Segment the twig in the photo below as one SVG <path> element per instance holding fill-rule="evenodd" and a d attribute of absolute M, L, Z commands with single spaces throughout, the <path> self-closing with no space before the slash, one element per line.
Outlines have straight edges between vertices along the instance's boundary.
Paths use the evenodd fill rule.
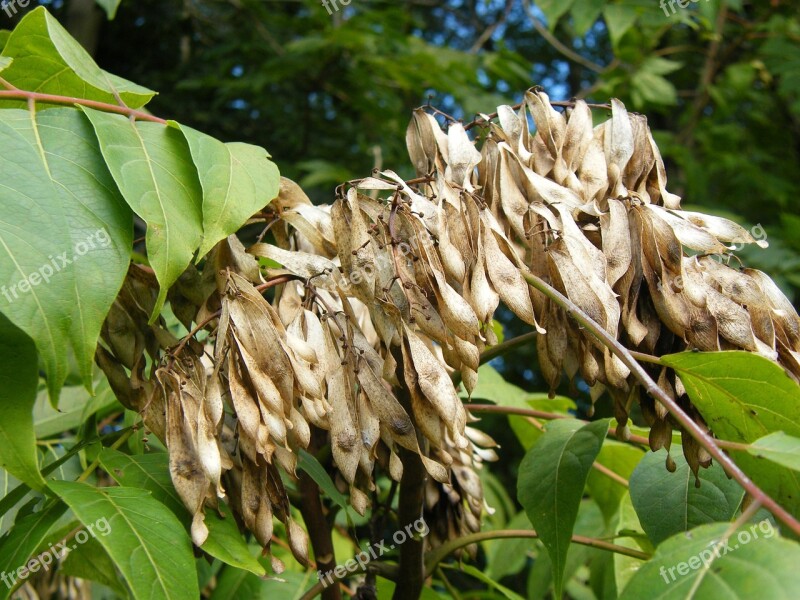
<path fill-rule="evenodd" d="M 480 117 L 465 125 L 463 129 L 469 130 L 476 126 L 485 124 L 492 120 L 498 116 L 498 112 L 494 112 L 486 115 L 487 119 Z M 550 100 L 550 105 L 565 108 L 573 108 L 576 104 L 577 100 L 559 101 Z M 587 103 L 588 108 L 606 110 L 611 110 L 611 105 L 606 103 Z M 525 103 L 524 101 L 510 107 L 514 110 L 520 109 Z"/>
<path fill-rule="evenodd" d="M 618 483 L 624 487 L 629 488 L 629 481 L 615 472 L 596 461 L 591 465 L 594 469 Z"/>
<path fill-rule="evenodd" d="M 662 360 L 658 357 L 643 353 L 634 351 L 629 351 L 632 357 L 640 362 L 645 362 L 659 365 L 663 365 Z"/>
<path fill-rule="evenodd" d="M 533 12 L 532 8 L 528 0 L 523 0 L 523 5 L 530 18 L 535 29 L 550 45 L 564 56 L 594 72 L 602 73 L 606 68 L 597 64 L 582 56 L 561 42 L 541 23 Z"/>
<path fill-rule="evenodd" d="M 436 571 L 437 575 L 441 581 L 444 585 L 453 600 L 461 600 L 461 596 L 455 587 L 449 581 L 441 567 L 437 567 Z"/>
<path fill-rule="evenodd" d="M 139 429 L 138 424 L 125 429 L 122 434 L 110 447 L 110 449 L 115 450 L 117 449 L 129 439 L 133 433 Z M 85 482 L 89 477 L 100 464 L 100 456 L 98 456 L 81 474 L 76 480 L 76 482 Z"/>
<path fill-rule="evenodd" d="M 526 333 L 503 342 L 487 349 L 481 354 L 479 364 L 484 364 L 490 361 L 534 340 L 538 334 L 536 331 Z M 454 371 L 451 376 L 454 385 L 458 385 L 461 381 L 462 377 L 460 371 Z"/>
<path fill-rule="evenodd" d="M 139 120 L 154 122 L 166 125 L 167 121 L 150 114 L 123 106 L 80 98 L 20 90 L 12 86 L 10 89 L 0 91 L 0 98 L 25 100 L 29 102 L 38 102 L 68 105 L 79 105 L 107 112 L 116 113 Z M 11 85 L 0 77 L 0 84 L 7 87 Z"/>
<path fill-rule="evenodd" d="M 530 409 L 506 406 L 501 406 L 485 404 L 464 404 L 464 407 L 471 412 L 480 412 L 495 413 L 552 420 L 566 418 L 574 418 L 572 415 L 559 413 L 552 413 Z M 732 450 L 747 451 L 751 445 L 714 438 L 717 445 L 721 448 L 728 450 Z M 644 437 L 636 435 L 631 435 L 625 440 L 638 445 L 649 446 L 649 440 Z M 616 427 L 609 428 L 609 435 L 616 437 Z"/>
<path fill-rule="evenodd" d="M 440 562 L 457 549 L 476 543 L 493 539 L 522 538 L 539 538 L 538 533 L 533 530 L 501 530 L 497 531 L 484 531 L 456 538 L 445 543 L 429 553 L 426 563 L 426 576 L 432 574 Z M 649 554 L 602 540 L 573 534 L 571 542 L 609 551 L 646 561 L 650 558 Z"/>
<path fill-rule="evenodd" d="M 634 377 L 640 381 L 650 395 L 663 404 L 675 419 L 752 497 L 770 511 L 793 531 L 796 535 L 800 535 L 800 523 L 787 511 L 753 482 L 720 447 L 713 438 L 688 416 L 674 400 L 661 389 L 625 347 L 574 303 L 542 279 L 530 273 L 523 272 L 523 276 L 531 287 L 540 291 L 565 310 L 567 314 L 595 336 L 599 340 L 629 368 Z"/>
<path fill-rule="evenodd" d="M 514 0 L 506 0 L 505 8 L 502 15 L 491 23 L 483 32 L 475 42 L 469 51 L 470 54 L 474 54 L 478 52 L 491 37 L 499 27 L 503 25 L 508 18 L 514 4 Z"/>
<path fill-rule="evenodd" d="M 333 571 L 337 565 L 332 538 L 332 530 L 323 512 L 320 490 L 317 484 L 304 470 L 299 475 L 300 510 L 307 528 L 316 561 L 316 568 L 325 573 Z M 323 590 L 322 595 L 323 600 L 341 600 L 342 596 L 338 585 L 331 585 Z M 312 454 L 325 438 L 321 431 L 313 426 L 312 437 L 308 450 Z"/>
<path fill-rule="evenodd" d="M 679 142 L 691 148 L 694 144 L 695 138 L 693 134 L 704 108 L 710 96 L 709 91 L 717 70 L 716 63 L 722 37 L 722 33 L 727 15 L 727 4 L 721 3 L 715 24 L 713 41 L 709 46 L 706 56 L 700 81 L 697 88 L 695 99 L 691 107 L 689 121 L 679 136 Z"/>
<path fill-rule="evenodd" d="M 428 477 L 418 453 L 400 447 L 400 455 L 403 465 L 403 471 L 399 488 L 398 509 L 398 529 L 413 525 L 422 515 L 425 485 Z M 397 586 L 393 595 L 393 600 L 417 600 L 421 593 L 425 576 L 424 551 L 424 539 L 411 536 L 400 546 L 398 580 L 402 584 Z M 406 388 L 398 388 L 397 393 L 398 399 L 409 414 L 412 415 L 410 394 Z M 402 358 L 398 363 L 398 372 L 402 369 Z M 419 431 L 418 426 L 414 423 L 415 428 Z"/>

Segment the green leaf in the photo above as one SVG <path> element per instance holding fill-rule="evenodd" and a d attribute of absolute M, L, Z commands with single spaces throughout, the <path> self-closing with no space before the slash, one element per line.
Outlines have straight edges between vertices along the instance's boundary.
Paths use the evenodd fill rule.
<path fill-rule="evenodd" d="M 517 386 L 505 381 L 500 373 L 491 366 L 487 365 L 481 365 L 478 370 L 478 383 L 471 395 L 471 399 L 485 399 L 499 405 L 508 406 L 525 407 L 525 400 L 529 395 L 529 393 Z M 468 397 L 465 392 L 460 395 L 464 398 Z"/>
<path fill-rule="evenodd" d="M 383 578 L 379 576 L 377 583 L 377 596 L 378 600 L 389 600 L 393 598 L 396 587 L 396 584 L 392 581 Z M 436 592 L 432 587 L 424 586 L 420 596 L 420 600 L 441 600 L 445 597 Z M 447 598 L 451 598 L 453 597 L 448 595 Z"/>
<path fill-rule="evenodd" d="M 69 506 L 86 528 L 106 519 L 109 533 L 95 537 L 108 553 L 130 588 L 134 599 L 170 599 L 199 598 L 199 592 L 190 539 L 175 515 L 146 491 L 132 488 L 96 488 L 87 484 L 63 481 L 52 481 L 49 485 Z"/>
<path fill-rule="evenodd" d="M 210 555 L 231 566 L 248 571 L 258 576 L 266 576 L 266 571 L 250 550 L 238 528 L 229 507 L 220 502 L 219 509 L 222 515 L 209 509 L 206 513 L 205 523 L 209 531 L 208 538 L 201 548 Z M 188 517 L 186 523 L 188 528 L 191 521 Z"/>
<path fill-rule="evenodd" d="M 154 498 L 166 506 L 181 519 L 188 531 L 192 519 L 174 488 L 169 472 L 169 460 L 167 452 L 130 456 L 109 448 L 103 448 L 99 458 L 102 466 L 120 485 L 144 489 L 151 492 Z M 206 512 L 205 522 L 210 534 L 202 547 L 205 552 L 227 564 L 249 571 L 259 576 L 265 575 L 264 568 L 251 553 L 227 507 L 220 502 L 219 509 L 229 514 L 221 516 L 211 509 Z"/>
<path fill-rule="evenodd" d="M 672 453 L 676 466 L 675 472 L 670 473 L 665 466 L 667 453 L 664 449 L 646 454 L 630 477 L 630 496 L 642 526 L 652 542 L 657 544 L 678 532 L 687 531 L 697 526 L 718 521 L 729 521 L 735 514 L 743 499 L 744 491 L 736 481 L 728 478 L 720 465 L 715 462 L 708 468 L 699 470 L 700 488 L 696 487 L 695 478 L 679 446 Z"/>
<path fill-rule="evenodd" d="M 14 498 L 10 495 L 21 488 L 23 489 L 28 488 L 25 484 L 20 485 L 19 480 L 14 477 L 4 469 L 0 468 L 0 495 L 3 503 L 9 502 Z M 2 510 L 0 513 L 0 535 L 4 535 L 13 524 L 14 518 L 17 511 L 13 510 Z M 15 500 L 14 505 L 19 503 Z"/>
<path fill-rule="evenodd" d="M 24 333 L 10 322 L 4 315 L 0 314 L 0 407 L 2 414 L 0 421 L 0 466 L 5 470 L 34 489 L 43 490 L 46 484 L 39 471 L 35 437 L 31 412 L 35 400 L 38 381 L 37 356 L 33 341 Z"/>
<path fill-rule="evenodd" d="M 655 56 L 649 56 L 641 63 L 640 70 L 655 74 L 656 75 L 664 75 L 672 73 L 682 68 L 683 64 L 682 62 L 670 60 Z"/>
<path fill-rule="evenodd" d="M 90 538 L 88 541 L 71 550 L 60 566 L 60 573 L 69 576 L 97 582 L 112 589 L 118 596 L 123 597 L 127 596 L 125 588 L 118 576 L 114 562 L 96 538 Z"/>
<path fill-rule="evenodd" d="M 304 450 L 300 449 L 298 455 L 298 467 L 307 473 L 316 484 L 339 506 L 346 512 L 349 521 L 356 516 L 352 512 L 349 501 L 336 487 L 330 476 L 324 468 L 315 457 Z"/>
<path fill-rule="evenodd" d="M 548 423 L 545 433 L 526 454 L 520 465 L 518 483 L 518 497 L 540 538 L 547 549 L 552 562 L 555 593 L 556 597 L 561 597 L 566 556 L 587 477 L 593 462 L 598 454 L 608 431 L 608 420 L 604 419 L 587 424 L 571 419 L 564 419 Z"/>
<path fill-rule="evenodd" d="M 184 125 L 170 122 L 182 132 L 189 146 L 192 158 L 197 169 L 203 193 L 203 240 L 198 254 L 202 257 L 218 242 L 239 229 L 252 215 L 265 206 L 278 195 L 280 179 L 277 167 L 263 148 L 243 143 L 225 143 Z"/>
<path fill-rule="evenodd" d="M 571 411 L 577 409 L 573 400 L 563 396 L 557 396 L 550 399 L 547 393 L 529 394 L 521 407 L 528 408 L 545 412 L 569 415 Z M 542 430 L 524 416 L 518 415 L 509 415 L 508 419 L 512 430 L 525 450 L 529 449 L 542 435 Z"/>
<path fill-rule="evenodd" d="M 638 71 L 631 76 L 631 80 L 632 94 L 636 103 L 640 106 L 648 103 L 666 105 L 673 105 L 677 103 L 677 91 L 674 85 L 665 78 L 650 72 L 644 71 Z"/>
<path fill-rule="evenodd" d="M 578 37 L 583 37 L 594 24 L 600 15 L 606 3 L 606 0 L 575 0 L 572 6 L 571 15 L 575 32 Z"/>
<path fill-rule="evenodd" d="M 11 574 L 27 564 L 40 548 L 46 538 L 47 534 L 64 513 L 67 507 L 63 502 L 51 502 L 37 512 L 18 519 L 15 524 L 0 541 L 0 573 Z M 11 594 L 14 584 L 10 587 L 6 585 L 0 585 L 0 600 L 4 600 Z"/>
<path fill-rule="evenodd" d="M 617 534 L 613 543 L 627 548 L 652 553 L 653 547 L 643 530 L 630 498 L 630 494 L 626 493 L 622 498 L 613 531 Z M 615 589 L 620 590 L 624 588 L 643 563 L 640 559 L 617 553 L 613 554 L 613 575 Z"/>
<path fill-rule="evenodd" d="M 107 18 L 109 21 L 114 19 L 121 0 L 96 0 L 97 4 L 106 12 Z"/>
<path fill-rule="evenodd" d="M 11 33 L 2 52 L 2 56 L 14 58 L 13 64 L 3 69 L 3 78 L 22 90 L 76 97 L 118 105 L 116 94 L 129 108 L 140 108 L 154 96 L 154 92 L 101 70 L 88 53 L 58 22 L 44 7 L 38 7 L 25 15 Z M 11 101 L 15 106 L 23 106 L 25 101 Z M 10 101 L 3 101 L 7 107 Z"/>
<path fill-rule="evenodd" d="M 146 244 L 149 260 L 160 286 L 159 293 L 151 318 L 153 322 L 162 308 L 169 288 L 187 267 L 201 242 L 203 232 L 202 213 L 203 196 L 196 168 L 192 162 L 187 144 L 180 132 L 174 128 L 150 122 L 133 122 L 121 115 L 110 114 L 83 108 L 95 130 L 104 158 L 123 196 L 133 210 L 147 223 Z"/>
<path fill-rule="evenodd" d="M 65 431 L 76 429 L 91 415 L 105 410 L 113 406 L 118 406 L 118 402 L 106 380 L 103 376 L 96 385 L 94 396 L 90 396 L 84 387 L 76 386 L 64 387 L 60 396 L 58 410 L 54 409 L 50 403 L 44 390 L 39 392 L 33 408 L 34 429 L 37 438 L 43 439 Z"/>
<path fill-rule="evenodd" d="M 568 12 L 574 1 L 575 0 L 537 0 L 536 5 L 544 15 L 546 19 L 548 28 L 553 32 L 560 17 Z"/>
<path fill-rule="evenodd" d="M 677 371 L 693 403 L 716 434 L 725 439 L 750 443 L 770 433 L 780 430 L 800 437 L 800 423 L 795 417 L 800 398 L 800 387 L 775 363 L 754 353 L 735 351 L 719 352 L 686 352 L 662 357 L 662 362 Z"/>
<path fill-rule="evenodd" d="M 721 352 L 683 353 L 664 356 L 662 360 L 677 371 L 692 402 L 716 436 L 722 439 L 749 444 L 774 432 L 782 431 L 791 436 L 800 437 L 800 423 L 795 416 L 800 404 L 800 388 L 777 364 L 756 354 L 736 351 Z M 732 458 L 755 483 L 793 514 L 800 513 L 800 475 L 796 472 L 743 451 L 730 451 Z"/>
<path fill-rule="evenodd" d="M 627 492 L 626 487 L 597 470 L 592 468 L 587 479 L 587 488 L 592 498 L 598 505 L 606 522 L 610 522 L 613 517 L 617 512 L 621 501 Z M 645 454 L 635 446 L 608 439 L 604 444 L 596 459 L 598 463 L 624 478 L 629 479 L 636 466 Z"/>
<path fill-rule="evenodd" d="M 497 590 L 502 596 L 511 600 L 524 600 L 520 595 L 502 585 L 476 568 L 468 564 L 463 563 L 457 567 L 457 570 L 472 576 L 492 588 Z M 456 569 L 456 568 L 449 565 L 444 565 L 445 568 Z"/>
<path fill-rule="evenodd" d="M 633 25 L 636 21 L 638 14 L 634 7 L 621 4 L 608 4 L 603 11 L 604 19 L 608 28 L 609 34 L 613 45 L 616 46 L 624 35 Z"/>
<path fill-rule="evenodd" d="M 531 552 L 535 552 L 536 556 L 528 577 L 527 594 L 528 600 L 544 600 L 548 598 L 554 598 L 552 591 L 552 564 L 544 548 L 538 540 L 530 540 Z M 582 571 L 587 563 L 593 563 L 600 557 L 610 554 L 594 548 L 577 544 L 570 544 L 565 563 L 564 579 L 566 596 L 572 598 L 587 598 L 583 595 L 574 597 L 571 591 L 575 584 L 584 578 Z M 596 538 L 605 538 L 607 534 L 602 515 L 596 503 L 589 499 L 585 499 L 581 501 L 574 529 L 573 534 Z"/>
<path fill-rule="evenodd" d="M 298 600 L 302 595 L 305 589 L 313 583 L 312 579 L 313 575 L 310 571 L 305 573 L 286 571 L 279 576 L 265 581 L 248 572 L 239 569 L 225 568 L 219 577 L 218 582 L 211 596 L 211 600 L 229 600 L 235 598 L 239 598 L 251 600 Z"/>
<path fill-rule="evenodd" d="M 94 354 L 102 323 L 127 273 L 132 235 L 132 214 L 122 200 L 106 168 L 90 126 L 79 112 L 70 108 L 55 108 L 37 113 L 13 109 L 0 111 L 0 171 L 4 180 L 0 192 L 0 272 L 0 311 L 33 339 L 44 367 L 51 401 L 55 402 L 68 372 L 70 350 L 74 353 L 84 385 L 91 389 Z"/>
<path fill-rule="evenodd" d="M 718 542 L 724 539 L 729 525 L 723 523 L 703 525 L 688 532 L 675 535 L 659 545 L 653 558 L 642 566 L 622 592 L 619 600 L 637 600 L 644 598 L 663 600 L 716 600 L 720 598 L 748 600 L 759 598 L 774 600 L 793 600 L 800 597 L 800 548 L 798 544 L 779 537 L 768 520 L 757 524 L 746 524 L 730 537 L 727 546 Z M 715 547 L 720 556 L 714 558 Z M 761 527 L 764 522 L 770 527 Z"/>
<path fill-rule="evenodd" d="M 471 399 L 484 399 L 502 406 L 512 406 L 522 408 L 530 408 L 529 402 L 534 401 L 538 403 L 537 409 L 546 410 L 543 406 L 549 406 L 575 409 L 575 402 L 564 396 L 555 396 L 551 405 L 540 402 L 548 398 L 548 394 L 542 393 L 532 394 L 517 386 L 506 381 L 499 372 L 490 365 L 486 364 L 479 367 L 478 373 L 479 377 L 477 385 L 471 395 Z M 468 398 L 465 391 L 459 395 L 463 398 Z"/>
<path fill-rule="evenodd" d="M 525 566 L 528 558 L 528 552 L 532 545 L 531 538 L 502 538 L 489 540 L 483 543 L 486 550 L 486 574 L 489 578 L 498 581 L 509 575 L 517 573 Z M 503 528 L 508 529 L 529 529 L 529 520 L 525 512 L 520 512 L 509 520 Z"/>
<path fill-rule="evenodd" d="M 766 459 L 796 471 L 800 471 L 800 438 L 791 436 L 779 431 L 759 439 L 752 443 L 748 449 L 749 454 L 757 457 Z"/>
<path fill-rule="evenodd" d="M 169 471 L 169 458 L 167 453 L 159 452 L 148 454 L 131 456 L 110 448 L 103 448 L 99 456 L 100 465 L 119 485 L 127 487 L 140 488 L 151 492 L 153 498 L 166 506 L 177 515 L 181 515 L 186 510 L 172 483 Z"/>
<path fill-rule="evenodd" d="M 573 400 L 563 396 L 557 396 L 551 400 L 546 393 L 532 394 L 519 387 L 504 380 L 501 374 L 489 365 L 481 365 L 478 371 L 479 376 L 478 383 L 471 395 L 471 399 L 484 399 L 499 405 L 527 409 L 533 408 L 537 410 L 567 414 L 571 410 L 577 408 Z M 523 417 L 512 415 L 508 415 L 510 426 L 525 449 L 529 448 L 541 435 L 541 431 Z M 466 392 L 461 392 L 460 397 L 467 398 Z"/>

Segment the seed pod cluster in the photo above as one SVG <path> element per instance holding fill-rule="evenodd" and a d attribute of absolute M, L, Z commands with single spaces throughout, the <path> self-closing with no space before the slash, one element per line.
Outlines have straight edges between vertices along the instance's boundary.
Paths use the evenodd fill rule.
<path fill-rule="evenodd" d="M 608 390 L 623 435 L 632 402 L 639 402 L 651 426 L 651 447 L 669 447 L 673 425 L 663 407 L 641 393 L 624 364 L 569 318 L 561 307 L 527 285 L 522 273 L 533 273 L 555 287 L 628 348 L 656 355 L 688 349 L 742 349 L 763 354 L 800 377 L 800 318 L 769 276 L 752 269 L 733 269 L 722 260 L 736 243 L 764 243 L 730 220 L 681 210 L 678 197 L 667 191 L 664 164 L 644 117 L 628 113 L 619 101 L 612 101 L 610 119 L 594 127 L 589 105 L 578 100 L 564 113 L 555 109 L 544 92 L 534 88 L 519 108 L 499 106 L 496 123 L 484 118 L 478 144 L 458 122 L 445 130 L 425 110 L 415 110 L 405 140 L 418 177 L 408 183 L 389 169 L 340 187 L 333 205 L 315 206 L 295 183 L 283 179 L 280 194 L 270 205 L 272 242 L 244 247 L 234 235 L 212 249 L 201 272 L 191 272 L 169 297 L 184 325 L 205 322 L 214 335 L 204 345 L 192 338 L 179 346 L 163 327 L 146 325 L 157 284 L 132 273 L 109 316 L 98 361 L 117 393 L 169 447 L 172 481 L 194 518 L 192 534 L 196 544 L 205 540 L 204 511 L 223 498 L 267 550 L 273 533 L 273 517 L 284 523 L 295 557 L 307 560 L 307 538 L 294 520 L 284 480 L 295 477 L 299 453 L 322 431 L 330 445 L 333 464 L 354 508 L 363 514 L 375 489 L 376 468 L 399 482 L 404 468 L 401 448 L 419 456 L 427 474 L 424 510 L 432 545 L 478 530 L 485 500 L 476 468 L 496 456 L 492 439 L 467 424 L 473 420 L 460 400 L 451 375 L 457 370 L 468 394 L 475 388 L 481 352 L 497 342 L 491 322 L 500 302 L 536 330 L 539 364 L 552 391 L 565 375 L 586 381 L 595 399 Z M 673 371 L 653 371 L 660 385 L 700 421 Z M 693 470 L 711 462 L 703 450 L 684 435 L 684 451 Z M 268 265 L 266 276 L 281 283 L 267 301 L 257 259 Z M 145 351 L 158 363 L 149 378 L 143 373 Z"/>

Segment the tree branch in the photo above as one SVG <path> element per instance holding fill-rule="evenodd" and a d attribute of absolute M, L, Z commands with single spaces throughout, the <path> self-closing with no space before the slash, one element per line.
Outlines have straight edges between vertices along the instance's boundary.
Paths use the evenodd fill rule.
<path fill-rule="evenodd" d="M 0 83 L 9 89 L 0 91 L 0 98 L 24 100 L 31 102 L 38 102 L 67 105 L 80 105 L 107 112 L 116 113 L 139 120 L 155 122 L 166 125 L 167 121 L 150 114 L 123 106 L 96 101 L 80 98 L 25 91 L 17 88 L 0 78 Z"/>
<path fill-rule="evenodd" d="M 332 529 L 323 512 L 320 490 L 317 484 L 305 471 L 301 471 L 299 475 L 300 507 L 299 507 L 308 531 L 317 567 L 323 574 L 333 571 L 336 566 L 335 554 L 332 538 Z M 338 585 L 332 584 L 322 590 L 322 600 L 341 600 L 342 596 Z M 316 427 L 312 427 L 312 438 L 308 451 L 314 453 L 324 439 L 324 433 Z"/>
<path fill-rule="evenodd" d="M 464 407 L 471 412 L 480 412 L 495 413 L 551 420 L 555 419 L 570 418 L 575 418 L 571 415 L 560 413 L 552 413 L 530 409 L 507 406 L 502 406 L 486 404 L 464 404 Z M 731 450 L 747 451 L 751 446 L 747 444 L 714 438 L 715 443 L 721 448 Z M 649 446 L 649 439 L 636 435 L 630 435 L 626 440 L 632 443 L 638 445 Z M 616 437 L 616 431 L 613 427 L 609 430 L 608 434 Z"/>
<path fill-rule="evenodd" d="M 629 368 L 634 377 L 640 381 L 650 395 L 665 406 L 669 412 L 688 433 L 757 501 L 769 510 L 797 535 L 800 535 L 800 523 L 794 517 L 754 483 L 719 446 L 714 439 L 687 415 L 673 399 L 663 391 L 635 359 L 627 349 L 574 303 L 542 279 L 528 272 L 522 272 L 523 276 L 531 287 L 541 292 L 565 310 L 567 314 L 595 336 L 599 340 Z"/>
<path fill-rule="evenodd" d="M 514 5 L 514 0 L 506 0 L 506 4 L 502 15 L 487 27 L 475 42 L 469 51 L 470 54 L 474 54 L 478 52 L 491 37 L 498 28 L 505 23 Z"/>
<path fill-rule="evenodd" d="M 426 563 L 426 576 L 432 574 L 438 564 L 454 551 L 471 544 L 493 539 L 522 538 L 539 538 L 538 533 L 533 530 L 501 530 L 497 531 L 484 531 L 456 538 L 447 542 L 429 553 Z M 597 539 L 573 534 L 571 542 L 609 551 L 646 561 L 650 559 L 650 555 L 640 551 Z"/>
<path fill-rule="evenodd" d="M 576 63 L 596 73 L 602 73 L 606 68 L 595 63 L 576 52 L 562 43 L 541 23 L 533 12 L 532 8 L 528 0 L 523 0 L 523 5 L 530 18 L 533 25 L 536 30 L 553 48 L 566 57 Z"/>
<path fill-rule="evenodd" d="M 424 497 L 424 487 L 428 477 L 418 453 L 400 447 L 399 453 L 404 468 L 399 488 L 398 517 L 398 529 L 402 529 L 413 524 L 422 517 Z M 392 600 L 417 600 L 420 596 L 425 576 L 424 555 L 424 539 L 410 536 L 400 547 L 398 580 L 402 584 L 396 586 Z M 399 388 L 397 397 L 409 415 L 413 415 L 409 392 L 404 388 Z M 419 431 L 418 425 L 414 423 L 415 429 Z M 402 365 L 402 361 L 398 361 L 398 365 Z"/>
<path fill-rule="evenodd" d="M 484 364 L 515 349 L 532 341 L 538 334 L 535 330 L 521 335 L 489 348 L 484 351 L 480 356 L 480 364 Z M 461 381 L 462 377 L 460 371 L 454 371 L 451 376 L 453 383 L 457 386 Z"/>
<path fill-rule="evenodd" d="M 485 119 L 481 116 L 472 121 L 464 126 L 465 132 L 479 125 L 487 123 L 498 116 L 497 111 L 486 115 L 489 119 Z M 575 106 L 576 100 L 558 101 L 550 100 L 550 104 L 554 107 L 571 108 Z M 611 105 L 606 103 L 587 103 L 588 108 L 606 110 L 611 110 Z M 514 111 L 520 109 L 524 103 L 524 100 L 523 102 L 516 104 L 511 107 Z"/>

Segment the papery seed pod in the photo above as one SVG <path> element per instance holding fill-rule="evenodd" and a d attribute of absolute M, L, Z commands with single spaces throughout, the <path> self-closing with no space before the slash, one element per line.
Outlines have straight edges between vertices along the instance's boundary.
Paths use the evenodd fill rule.
<path fill-rule="evenodd" d="M 297 561 L 304 565 L 308 564 L 308 537 L 305 531 L 296 521 L 289 519 L 286 524 L 289 544 L 292 553 Z"/>
<path fill-rule="evenodd" d="M 202 322 L 212 337 L 179 341 L 160 323 L 148 324 L 159 284 L 152 275 L 131 269 L 103 327 L 97 361 L 125 406 L 141 413 L 147 427 L 167 444 L 172 482 L 193 517 L 192 538 L 199 545 L 208 534 L 203 512 L 224 496 L 238 519 L 269 552 L 274 517 L 285 524 L 293 554 L 304 563 L 309 552 L 306 534 L 295 521 L 283 479 L 295 479 L 299 451 L 325 435 L 332 451 L 331 476 L 359 513 L 364 513 L 379 476 L 401 480 L 406 453 L 417 454 L 430 475 L 424 489 L 424 517 L 431 527 L 429 547 L 478 530 L 485 502 L 476 468 L 497 457 L 493 440 L 474 428 L 450 376 L 457 369 L 469 395 L 476 388 L 483 350 L 498 342 L 492 323 L 500 302 L 540 333 L 536 341 L 540 370 L 553 395 L 565 373 L 574 390 L 582 377 L 594 404 L 609 392 L 620 439 L 630 438 L 629 418 L 636 400 L 650 429 L 650 447 L 671 449 L 673 421 L 664 406 L 643 393 L 623 362 L 544 293 L 532 290 L 522 274 L 531 272 L 547 282 L 629 349 L 658 356 L 684 350 L 739 349 L 762 354 L 800 380 L 800 316 L 772 280 L 758 270 L 732 268 L 718 259 L 736 244 L 766 245 L 765 240 L 726 219 L 680 210 L 680 199 L 666 190 L 666 170 L 646 120 L 612 99 L 610 119 L 593 128 L 593 115 L 583 100 L 563 112 L 539 89 L 528 92 L 518 112 L 505 105 L 474 143 L 460 122 L 443 131 L 433 116 L 417 109 L 406 134 L 409 155 L 420 179 L 410 183 L 388 169 L 351 183 L 331 206 L 313 204 L 295 183 L 282 179 L 280 195 L 268 208 L 278 218 L 271 226 L 274 243 L 257 243 L 246 251 L 235 236 L 220 242 L 198 266 L 191 266 L 170 292 L 177 314 L 187 328 Z M 706 430 L 676 372 L 645 365 L 658 375 L 659 386 Z M 682 429 L 683 451 L 696 479 L 712 458 Z M 266 269 L 266 276 L 288 275 L 299 280 L 263 286 L 255 255 L 277 261 L 282 269 Z M 675 471 L 676 464 L 668 454 L 665 468 Z M 536 126 L 528 130 L 528 111 Z"/>

